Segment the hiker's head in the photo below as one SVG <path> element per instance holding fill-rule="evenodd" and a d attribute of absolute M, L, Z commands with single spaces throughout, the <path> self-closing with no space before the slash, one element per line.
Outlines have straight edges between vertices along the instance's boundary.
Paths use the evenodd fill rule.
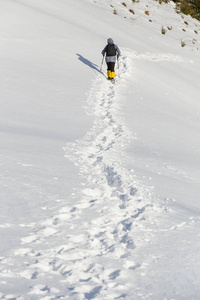
<path fill-rule="evenodd" d="M 108 44 L 114 44 L 114 43 L 112 38 L 108 38 L 107 41 Z"/>

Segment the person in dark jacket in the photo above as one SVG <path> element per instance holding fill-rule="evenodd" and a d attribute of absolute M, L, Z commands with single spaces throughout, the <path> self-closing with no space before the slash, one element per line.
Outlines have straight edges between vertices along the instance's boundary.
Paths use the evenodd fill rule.
<path fill-rule="evenodd" d="M 106 53 L 107 72 L 108 79 L 113 80 L 115 79 L 115 69 L 116 57 L 117 55 L 117 60 L 121 54 L 121 53 L 117 45 L 116 46 L 111 38 L 108 38 L 107 43 L 107 44 L 101 53 L 102 53 L 103 57 Z"/>

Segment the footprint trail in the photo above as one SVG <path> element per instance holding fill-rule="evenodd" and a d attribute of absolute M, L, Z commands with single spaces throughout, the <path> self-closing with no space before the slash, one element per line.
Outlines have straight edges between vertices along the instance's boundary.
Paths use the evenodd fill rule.
<path fill-rule="evenodd" d="M 89 94 L 87 112 L 94 115 L 94 122 L 93 126 L 83 139 L 71 144 L 68 144 L 65 149 L 67 157 L 79 167 L 80 173 L 85 179 L 85 183 L 79 199 L 76 204 L 77 213 L 83 222 L 85 244 L 82 248 L 87 249 L 88 257 L 92 267 L 90 271 L 91 279 L 87 282 L 97 281 L 98 277 L 98 283 L 93 287 L 98 289 L 98 294 L 102 297 L 107 297 L 110 295 L 109 299 L 113 299 L 123 296 L 115 288 L 115 293 L 112 293 L 110 286 L 115 283 L 120 286 L 119 291 L 124 284 L 124 290 L 126 290 L 125 278 L 131 275 L 128 273 L 140 267 L 140 262 L 136 262 L 129 258 L 136 247 L 134 239 L 133 227 L 139 226 L 140 220 L 145 219 L 145 212 L 152 209 L 153 206 L 152 201 L 144 187 L 137 182 L 133 170 L 127 170 L 124 166 L 124 162 L 125 150 L 132 138 L 131 134 L 125 124 L 122 113 L 123 100 L 123 91 L 126 87 L 126 76 L 128 72 L 127 63 L 128 58 L 125 54 L 120 61 L 120 72 L 114 85 L 103 78 L 98 77 L 93 86 Z M 96 298 L 89 295 L 87 299 Z M 109 264 L 111 268 L 107 268 Z"/>

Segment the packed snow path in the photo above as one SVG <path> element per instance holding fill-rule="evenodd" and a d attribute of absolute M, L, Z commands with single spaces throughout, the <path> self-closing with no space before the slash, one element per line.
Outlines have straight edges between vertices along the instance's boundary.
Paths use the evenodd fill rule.
<path fill-rule="evenodd" d="M 118 69 L 117 71 L 116 84 L 106 81 L 104 77 L 100 75 L 94 82 L 91 90 L 88 95 L 88 107 L 86 107 L 87 112 L 94 115 L 94 125 L 82 140 L 66 146 L 66 156 L 72 160 L 79 168 L 81 174 L 85 180 L 83 184 L 83 188 L 77 201 L 73 209 L 75 219 L 80 219 L 76 226 L 82 225 L 80 237 L 77 241 L 77 257 L 79 257 L 79 252 L 82 248 L 81 260 L 77 262 L 76 270 L 80 270 L 79 276 L 77 277 L 75 287 L 71 294 L 76 300 L 79 293 L 81 299 L 114 299 L 126 297 L 126 292 L 129 288 L 128 280 L 132 275 L 131 273 L 142 264 L 138 261 L 134 261 L 131 257 L 137 242 L 134 240 L 133 227 L 139 226 L 139 220 L 145 219 L 145 210 L 152 209 L 152 197 L 147 197 L 152 193 L 144 190 L 135 179 L 133 170 L 126 170 L 124 166 L 124 151 L 132 138 L 124 123 L 122 114 L 123 100 L 123 92 L 126 87 L 127 64 L 127 58 L 125 54 L 121 59 L 120 64 L 120 74 Z"/>

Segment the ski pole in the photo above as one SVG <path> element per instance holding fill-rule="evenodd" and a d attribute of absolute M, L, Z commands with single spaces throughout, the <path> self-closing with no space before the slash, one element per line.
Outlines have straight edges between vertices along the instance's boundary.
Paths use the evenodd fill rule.
<path fill-rule="evenodd" d="M 117 57 L 117 64 L 119 70 L 119 59 Z"/>
<path fill-rule="evenodd" d="M 102 59 L 100 71 L 102 71 L 103 62 L 104 58 L 104 55 Z"/>

